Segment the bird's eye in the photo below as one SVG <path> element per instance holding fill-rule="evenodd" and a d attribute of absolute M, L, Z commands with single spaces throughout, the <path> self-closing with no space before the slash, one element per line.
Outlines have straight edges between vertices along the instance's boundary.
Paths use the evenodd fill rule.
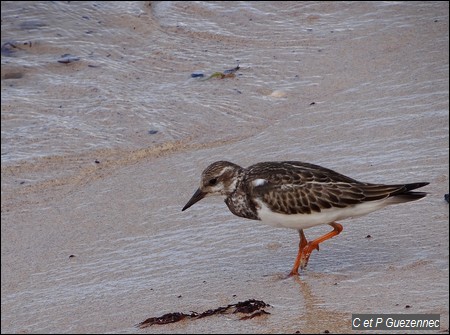
<path fill-rule="evenodd" d="M 209 180 L 209 185 L 213 186 L 214 185 L 217 183 L 217 178 L 213 178 Z"/>

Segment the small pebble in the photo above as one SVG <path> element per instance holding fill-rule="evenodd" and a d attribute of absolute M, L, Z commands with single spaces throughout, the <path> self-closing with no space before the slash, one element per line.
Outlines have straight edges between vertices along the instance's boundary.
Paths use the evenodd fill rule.
<path fill-rule="evenodd" d="M 204 74 L 202 73 L 192 73 L 191 76 L 193 78 L 204 77 Z"/>
<path fill-rule="evenodd" d="M 77 61 L 81 60 L 80 59 L 79 57 L 73 56 L 69 54 L 66 54 L 62 55 L 60 60 L 58 60 L 59 63 L 68 64 Z"/>
<path fill-rule="evenodd" d="M 19 72 L 13 72 L 11 73 L 6 73 L 3 77 L 3 79 L 19 79 L 23 77 L 24 75 L 23 73 Z"/>
<path fill-rule="evenodd" d="M 274 90 L 269 96 L 276 98 L 281 98 L 286 96 L 287 94 L 287 93 L 280 90 Z"/>

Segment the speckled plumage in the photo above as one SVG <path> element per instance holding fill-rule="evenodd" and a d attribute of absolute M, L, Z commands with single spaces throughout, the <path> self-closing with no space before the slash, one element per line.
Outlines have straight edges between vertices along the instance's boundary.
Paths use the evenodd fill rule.
<path fill-rule="evenodd" d="M 225 198 L 225 202 L 232 213 L 241 217 L 265 222 L 274 226 L 298 229 L 301 237 L 299 254 L 291 274 L 297 274 L 298 263 L 305 267 L 309 258 L 310 250 L 308 255 L 300 255 L 305 247 L 318 249 L 319 243 L 340 233 L 343 227 L 334 221 L 352 217 L 361 216 L 389 205 L 417 200 L 426 196 L 425 192 L 412 192 L 412 190 L 425 186 L 426 182 L 390 185 L 364 183 L 318 165 L 294 161 L 274 162 L 263 162 L 244 168 L 226 161 L 218 161 L 207 167 L 202 174 L 200 187 L 185 206 L 183 211 L 207 195 L 220 195 Z M 308 246 L 302 230 L 319 224 L 330 224 L 335 230 L 330 237 L 327 233 L 325 239 L 316 239 Z"/>

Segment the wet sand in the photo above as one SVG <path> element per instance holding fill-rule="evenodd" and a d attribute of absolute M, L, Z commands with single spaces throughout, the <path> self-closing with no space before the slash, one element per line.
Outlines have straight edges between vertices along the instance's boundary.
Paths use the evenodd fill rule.
<path fill-rule="evenodd" d="M 181 208 L 194 190 L 198 173 L 191 166 L 226 147 L 167 153 L 164 157 L 142 158 L 139 163 L 113 170 L 104 169 L 103 176 L 82 185 L 70 184 L 18 195 L 14 205 L 2 211 L 2 287 L 3 329 L 13 332 L 137 332 L 133 326 L 147 318 L 174 312 L 202 311 L 253 298 L 260 299 L 274 307 L 264 309 L 272 314 L 251 320 L 239 321 L 236 315 L 219 316 L 147 328 L 139 332 L 160 333 L 222 333 L 325 332 L 349 332 L 352 313 L 441 313 L 442 330 L 448 323 L 448 247 L 448 206 L 441 197 L 444 188 L 437 179 L 431 180 L 430 195 L 422 202 L 387 209 L 369 216 L 344 223 L 344 232 L 338 237 L 323 244 L 320 251 L 312 255 L 309 267 L 299 278 L 285 278 L 296 255 L 297 234 L 293 231 L 262 226 L 258 222 L 244 221 L 231 215 L 220 200 L 206 199 L 188 214 L 181 213 Z M 316 236 L 324 232 L 324 228 L 307 230 L 307 236 Z"/>
<path fill-rule="evenodd" d="M 194 81 L 175 87 L 173 98 L 155 102 L 184 112 L 170 116 L 177 127 L 171 128 L 167 115 L 159 116 L 169 125 L 146 144 L 137 132 L 139 122 L 127 121 L 130 142 L 85 150 L 68 149 L 60 154 L 49 153 L 40 158 L 2 161 L 1 280 L 2 311 L 1 333 L 296 333 L 351 333 L 351 313 L 436 313 L 441 315 L 441 330 L 432 333 L 448 333 L 449 289 L 449 210 L 443 194 L 448 193 L 448 4 L 395 6 L 375 23 L 376 31 L 363 26 L 364 18 L 375 19 L 366 4 L 354 7 L 332 3 L 316 3 L 299 11 L 316 34 L 308 37 L 308 29 L 289 40 L 274 23 L 270 33 L 281 38 L 277 41 L 222 35 L 221 58 L 187 59 L 184 65 L 177 53 L 161 50 L 171 56 L 159 65 L 165 72 L 164 81 L 177 81 L 199 68 L 225 65 L 235 51 L 248 58 L 239 77 L 201 83 Z M 395 206 L 355 219 L 342 222 L 345 230 L 337 237 L 325 242 L 311 257 L 309 267 L 297 278 L 286 278 L 297 253 L 298 233 L 292 230 L 274 228 L 233 216 L 220 199 L 204 199 L 184 213 L 180 210 L 198 186 L 201 171 L 212 161 L 226 159 L 245 166 L 264 160 L 302 160 L 331 168 L 361 181 L 393 183 L 429 181 L 428 196 L 421 201 Z M 161 31 L 174 33 L 187 51 L 198 44 L 189 43 L 195 36 L 212 47 L 217 39 L 194 25 L 199 15 L 220 26 L 233 20 L 243 25 L 242 16 L 233 17 L 233 6 L 221 10 L 222 16 L 216 16 L 211 8 L 177 4 L 175 20 L 163 10 L 155 11 Z M 259 299 L 273 306 L 265 309 L 272 314 L 241 321 L 237 315 L 222 315 L 137 330 L 136 325 L 147 318 L 173 312 L 199 312 L 249 299 Z M 12 99 L 11 80 L 3 77 L 4 70 L 13 73 L 18 65 L 2 62 L 2 128 L 16 122 L 12 110 L 31 111 L 32 100 Z M 350 18 L 359 17 L 363 28 L 344 29 L 344 23 L 335 22 L 333 33 L 323 28 L 328 12 L 336 11 Z M 269 27 L 276 3 L 261 5 L 260 27 Z M 138 106 L 142 98 L 130 90 L 130 101 L 118 103 L 118 109 Z M 329 227 L 317 227 L 305 231 L 308 238 L 322 235 Z M 59 88 L 48 85 L 42 91 L 58 100 Z M 181 16 L 189 14 L 186 23 L 192 15 L 192 30 L 184 28 Z M 145 67 L 141 74 L 145 83 L 155 79 Z M 74 86 L 72 94 L 81 98 L 86 92 Z M 306 48 L 296 55 L 291 49 L 299 43 Z M 183 96 L 192 94 L 192 104 L 183 105 Z M 257 10 L 245 12 L 247 21 Z M 44 43 L 40 47 L 50 53 L 52 49 Z M 126 16 L 117 24 L 126 27 Z M 10 94 L 4 105 L 3 93 Z M 105 81 L 100 91 L 112 83 Z M 252 26 L 248 32 L 260 33 Z"/>

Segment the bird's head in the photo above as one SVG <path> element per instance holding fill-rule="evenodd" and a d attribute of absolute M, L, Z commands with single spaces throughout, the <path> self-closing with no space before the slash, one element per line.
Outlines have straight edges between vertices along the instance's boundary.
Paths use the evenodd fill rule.
<path fill-rule="evenodd" d="M 240 166 L 226 161 L 218 161 L 208 166 L 203 172 L 201 177 L 200 186 L 182 210 L 183 211 L 187 209 L 200 200 L 207 196 L 220 195 L 225 197 L 225 198 L 235 191 L 238 179 L 239 173 L 242 169 Z"/>

